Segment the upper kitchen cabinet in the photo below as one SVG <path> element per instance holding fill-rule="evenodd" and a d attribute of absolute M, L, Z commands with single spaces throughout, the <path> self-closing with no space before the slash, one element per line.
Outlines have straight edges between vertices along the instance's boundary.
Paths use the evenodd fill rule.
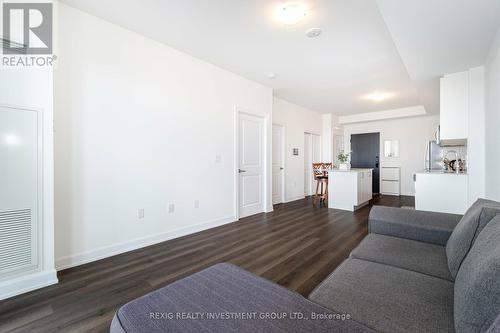
<path fill-rule="evenodd" d="M 453 140 L 468 139 L 468 125 L 469 103 L 469 72 L 468 71 L 445 75 L 440 81 L 440 122 L 441 140 Z"/>

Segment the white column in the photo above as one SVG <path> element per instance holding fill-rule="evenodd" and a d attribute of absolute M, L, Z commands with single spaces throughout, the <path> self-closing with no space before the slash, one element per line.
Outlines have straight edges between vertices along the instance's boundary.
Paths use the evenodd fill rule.
<path fill-rule="evenodd" d="M 332 132 L 333 134 L 333 129 L 332 114 L 322 114 L 322 130 L 321 134 L 322 140 L 322 162 L 328 163 L 333 162 L 333 137 Z"/>

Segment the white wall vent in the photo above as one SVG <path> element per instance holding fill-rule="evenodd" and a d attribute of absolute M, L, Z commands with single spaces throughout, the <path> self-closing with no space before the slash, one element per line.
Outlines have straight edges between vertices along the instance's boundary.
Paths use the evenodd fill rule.
<path fill-rule="evenodd" d="M 33 262 L 32 254 L 33 252 L 32 246 L 33 242 L 32 237 L 32 218 L 30 209 L 6 211 L 0 212 L 0 274 L 12 270 L 31 266 Z"/>

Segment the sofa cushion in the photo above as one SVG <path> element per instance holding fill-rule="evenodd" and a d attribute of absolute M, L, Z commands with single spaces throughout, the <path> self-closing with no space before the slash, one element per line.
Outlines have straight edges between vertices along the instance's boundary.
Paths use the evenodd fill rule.
<path fill-rule="evenodd" d="M 442 279 L 391 266 L 353 258 L 349 258 L 344 262 L 323 282 L 310 294 L 310 299 L 336 312 L 350 313 L 354 320 L 361 322 L 377 331 L 384 332 L 454 332 L 453 307 L 453 283 Z"/>
<path fill-rule="evenodd" d="M 406 269 L 452 281 L 454 281 L 448 269 L 446 253 L 444 246 L 437 245 L 399 238 L 375 234 L 369 234 L 363 240 L 353 251 L 350 255 L 353 257 Z"/>
<path fill-rule="evenodd" d="M 448 259 L 448 263 L 449 269 L 453 277 L 455 278 L 462 262 L 469 251 L 476 237 L 484 227 L 496 214 L 500 213 L 500 203 L 494 201 L 482 199 L 478 199 L 467 211 L 456 227 L 453 231 L 446 245 L 446 251 Z"/>
<path fill-rule="evenodd" d="M 343 320 L 334 313 L 285 288 L 245 271 L 231 264 L 217 264 L 128 303 L 119 309 L 112 322 L 111 333 L 138 332 L 258 332 L 372 332 L 374 331 L 350 319 Z M 313 318 L 312 315 L 321 315 L 325 318 Z M 297 317 L 300 313 L 304 318 Z"/>
<path fill-rule="evenodd" d="M 496 333 L 500 332 L 500 311 L 499 313 L 492 325 L 490 326 L 486 332 L 487 333 Z"/>
<path fill-rule="evenodd" d="M 497 215 L 480 233 L 470 251 L 464 260 L 457 275 L 455 289 L 455 323 L 457 332 L 484 332 L 491 326 L 500 310 L 500 215 Z"/>
<path fill-rule="evenodd" d="M 461 215 L 422 211 L 390 207 L 373 206 L 370 212 L 369 219 L 369 232 L 373 233 L 425 242 L 445 246 L 454 229 L 462 217 Z"/>

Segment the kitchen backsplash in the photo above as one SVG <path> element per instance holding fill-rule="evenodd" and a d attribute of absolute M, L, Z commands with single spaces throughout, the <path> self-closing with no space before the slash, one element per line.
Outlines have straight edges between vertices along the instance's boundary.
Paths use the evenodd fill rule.
<path fill-rule="evenodd" d="M 451 146 L 447 147 L 442 147 L 441 155 L 442 159 L 446 158 L 446 157 L 450 160 L 456 159 L 454 153 L 449 153 L 453 151 L 454 151 L 458 153 L 458 157 L 464 161 L 465 165 L 465 169 L 467 169 L 467 146 Z"/>

